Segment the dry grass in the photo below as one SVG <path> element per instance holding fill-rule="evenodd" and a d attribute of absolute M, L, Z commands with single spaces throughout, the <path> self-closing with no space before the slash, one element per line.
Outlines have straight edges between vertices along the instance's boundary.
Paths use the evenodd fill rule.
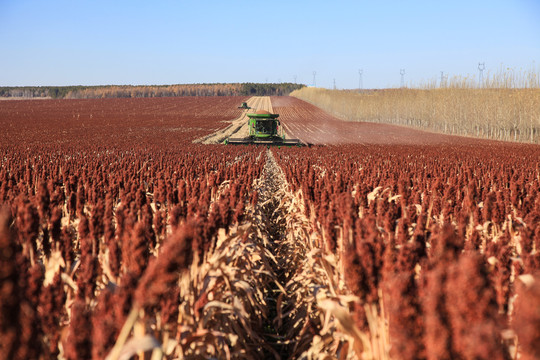
<path fill-rule="evenodd" d="M 415 88 L 386 89 L 382 90 L 365 90 L 360 93 L 346 90 L 329 90 L 317 88 L 305 88 L 295 91 L 291 95 L 316 105 L 344 120 L 386 123 L 408 126 L 441 133 L 510 141 L 540 143 L 540 76 L 534 71 L 525 72 L 501 71 L 492 76 L 488 76 L 480 88 L 470 77 L 455 77 L 444 82 L 442 87 L 436 87 L 436 82 L 427 83 Z"/>

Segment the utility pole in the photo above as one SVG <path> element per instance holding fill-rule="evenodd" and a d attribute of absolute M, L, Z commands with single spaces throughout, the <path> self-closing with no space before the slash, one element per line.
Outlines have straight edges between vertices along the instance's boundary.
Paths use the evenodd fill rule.
<path fill-rule="evenodd" d="M 333 82 L 333 89 L 336 90 L 336 81 L 334 77 Z"/>
<path fill-rule="evenodd" d="M 297 82 L 297 75 L 295 75 L 293 76 L 294 80 L 295 85 Z"/>
<path fill-rule="evenodd" d="M 362 92 L 363 86 L 363 81 L 362 77 L 363 73 L 363 69 L 359 69 L 358 71 L 359 75 L 359 92 Z"/>
<path fill-rule="evenodd" d="M 440 86 L 442 89 L 444 82 L 444 73 L 445 72 L 441 71 Z"/>
<path fill-rule="evenodd" d="M 405 69 L 400 69 L 401 81 L 401 86 L 402 88 L 406 85 L 404 85 L 405 83 L 404 81 Z"/>
<path fill-rule="evenodd" d="M 484 85 L 483 71 L 485 70 L 485 63 L 480 63 L 478 64 L 479 76 L 479 87 L 483 87 Z"/>
<path fill-rule="evenodd" d="M 313 87 L 316 87 L 316 71 L 313 71 Z"/>

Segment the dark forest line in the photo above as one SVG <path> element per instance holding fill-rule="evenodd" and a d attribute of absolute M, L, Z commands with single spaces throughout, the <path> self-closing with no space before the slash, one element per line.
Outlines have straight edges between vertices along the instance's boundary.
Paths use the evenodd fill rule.
<path fill-rule="evenodd" d="M 284 83 L 214 83 L 212 84 L 187 84 L 165 85 L 114 85 L 92 86 L 32 86 L 10 87 L 0 87 L 0 97 L 7 98 L 44 98 L 65 99 L 104 98 L 130 98 L 155 97 L 200 96 L 284 96 L 295 90 L 302 88 L 304 84 Z"/>

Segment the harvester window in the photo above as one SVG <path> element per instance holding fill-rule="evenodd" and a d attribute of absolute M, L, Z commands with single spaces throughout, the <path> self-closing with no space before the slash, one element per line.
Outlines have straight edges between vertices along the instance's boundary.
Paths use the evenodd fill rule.
<path fill-rule="evenodd" d="M 272 133 L 272 128 L 273 122 L 271 121 L 258 121 L 256 124 L 256 131 L 260 133 L 263 133 L 268 134 Z"/>

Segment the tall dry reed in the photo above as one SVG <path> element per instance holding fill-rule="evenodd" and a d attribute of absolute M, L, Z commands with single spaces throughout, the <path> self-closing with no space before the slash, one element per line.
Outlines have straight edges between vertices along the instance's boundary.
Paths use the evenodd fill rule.
<path fill-rule="evenodd" d="M 414 88 L 406 88 L 356 91 L 344 90 L 330 90 L 318 88 L 303 88 L 290 94 L 313 104 L 344 120 L 386 123 L 408 126 L 441 133 L 509 141 L 540 143 L 540 75 L 535 70 L 516 72 L 508 68 L 487 77 L 483 83 L 479 84 L 469 77 L 455 77 L 445 81 L 437 87 L 436 82 L 426 83 Z"/>

